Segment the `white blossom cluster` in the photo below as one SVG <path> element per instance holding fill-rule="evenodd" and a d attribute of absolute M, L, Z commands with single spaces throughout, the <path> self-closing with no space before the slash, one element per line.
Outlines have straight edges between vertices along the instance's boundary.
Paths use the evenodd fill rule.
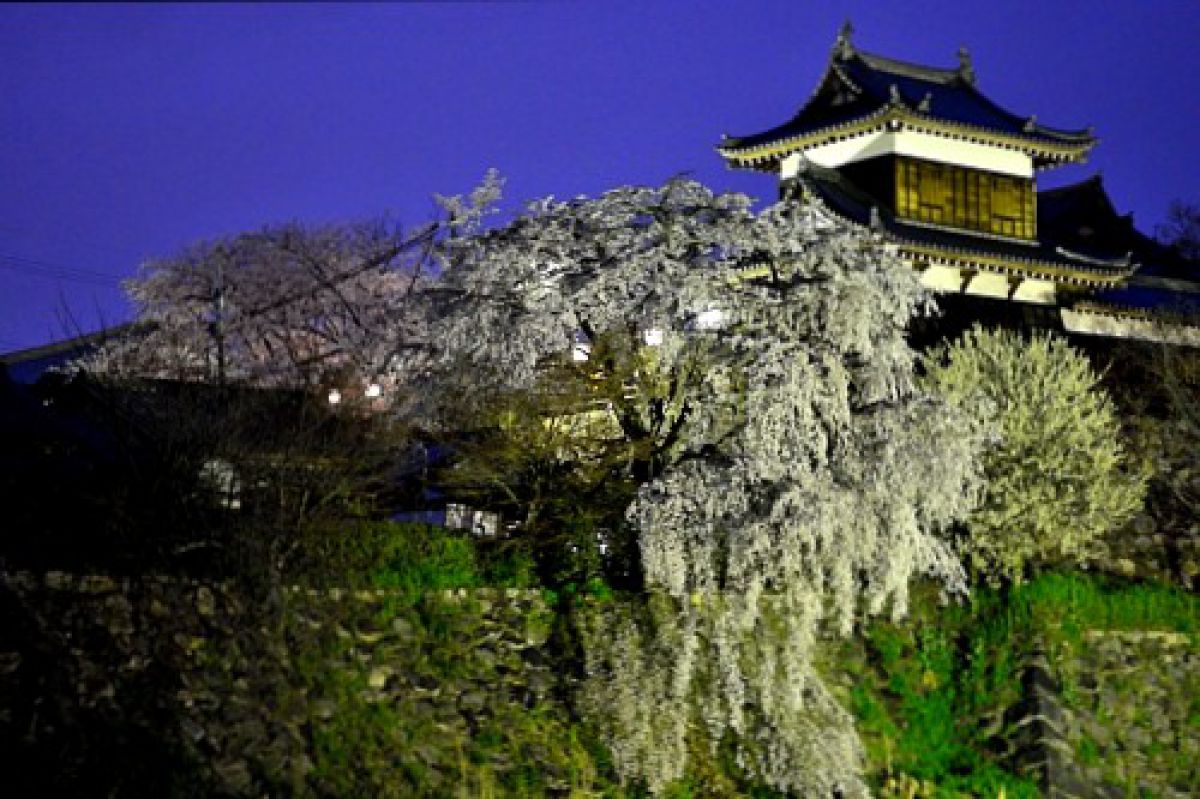
<path fill-rule="evenodd" d="M 917 392 L 913 379 L 913 356 L 904 339 L 905 325 L 923 299 L 913 271 L 887 259 L 858 232 L 832 222 L 813 207 L 784 204 L 767 210 L 746 227 L 757 243 L 756 254 L 772 265 L 772 276 L 724 291 L 733 321 L 705 383 L 730 382 L 729 373 L 738 373 L 742 422 L 735 435 L 724 438 L 718 457 L 689 458 L 644 487 L 630 514 L 639 524 L 646 580 L 676 596 L 724 591 L 776 593 L 797 590 L 828 598 L 840 629 L 849 631 L 860 599 L 875 613 L 891 600 L 896 614 L 905 612 L 907 580 L 921 573 L 941 580 L 952 590 L 964 590 L 962 570 L 938 531 L 971 511 L 979 492 L 976 436 L 957 414 Z M 697 424 L 692 450 L 698 452 L 713 422 Z M 718 416 L 726 409 L 714 386 L 704 385 Z"/>
<path fill-rule="evenodd" d="M 1020 581 L 1029 567 L 1064 562 L 1081 562 L 1103 549 L 1103 536 L 1127 522 L 1142 508 L 1149 471 L 1125 449 L 1119 416 L 1085 355 L 1063 340 L 1047 335 L 1022 336 L 1010 331 L 989 331 L 975 326 L 958 341 L 929 353 L 925 381 L 930 390 L 967 414 L 993 437 L 981 458 L 988 483 L 984 499 L 968 520 L 958 545 L 963 556 L 980 575 L 993 582 Z"/>
<path fill-rule="evenodd" d="M 739 195 L 715 196 L 699 184 L 677 180 L 663 188 L 622 188 L 594 200 L 555 201 L 550 198 L 530 204 L 525 214 L 507 226 L 480 235 L 453 239 L 443 253 L 443 278 L 436 290 L 430 344 L 444 365 L 457 369 L 467 366 L 512 388 L 531 385 L 542 362 L 567 350 L 580 334 L 588 338 L 620 330 L 641 337 L 650 330 L 663 337 L 663 352 L 679 351 L 678 336 L 694 326 L 698 316 L 719 305 L 731 260 L 745 254 L 747 226 L 753 221 L 748 199 Z"/>
<path fill-rule="evenodd" d="M 652 596 L 643 609 L 621 604 L 608 604 L 601 613 L 585 614 L 583 631 L 587 665 L 591 677 L 580 698 L 584 714 L 595 722 L 607 739 L 616 772 L 624 779 L 642 779 L 653 795 L 661 795 L 671 783 L 683 777 L 689 760 L 688 735 L 696 704 L 693 684 L 701 641 L 695 630 L 695 615 L 680 613 L 669 597 Z"/>

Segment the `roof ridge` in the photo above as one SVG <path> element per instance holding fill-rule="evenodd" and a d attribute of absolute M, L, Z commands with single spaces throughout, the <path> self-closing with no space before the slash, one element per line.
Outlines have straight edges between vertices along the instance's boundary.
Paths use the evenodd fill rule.
<path fill-rule="evenodd" d="M 851 42 L 852 26 L 848 23 L 841 28 L 822 75 L 806 101 L 783 123 L 755 133 L 735 135 L 723 134 L 717 149 L 727 158 L 774 143 L 784 146 L 818 134 L 831 133 L 878 119 L 882 113 L 905 113 L 907 122 L 943 126 L 952 133 L 960 130 L 971 136 L 1002 136 L 1005 140 L 999 146 L 1021 148 L 1045 166 L 1081 160 L 1097 141 L 1092 128 L 1074 129 L 1052 127 L 1038 123 L 1036 115 L 1018 115 L 979 89 L 970 54 L 965 47 L 958 50 L 958 66 L 934 67 L 896 59 L 861 50 Z M 848 97 L 841 97 L 842 87 L 847 90 Z"/>
<path fill-rule="evenodd" d="M 916 63 L 870 53 L 856 48 L 854 53 L 869 67 L 876 70 L 898 75 L 942 83 L 950 83 L 961 79 L 962 75 L 958 66 L 945 68 Z"/>
<path fill-rule="evenodd" d="M 61 353 L 83 349 L 94 344 L 103 343 L 136 330 L 142 324 L 135 321 L 128 321 L 71 337 L 50 342 L 0 353 L 0 364 L 13 365 Z"/>
<path fill-rule="evenodd" d="M 954 85 L 965 90 L 969 90 L 981 101 L 991 106 L 994 110 L 1016 122 L 1022 122 L 1027 133 L 1076 138 L 1094 138 L 1094 131 L 1090 125 L 1083 128 L 1063 128 L 1044 125 L 1037 122 L 1036 114 L 1028 117 L 1019 115 L 994 100 L 977 87 L 974 72 L 966 47 L 959 49 L 959 65 L 955 67 L 934 67 L 870 53 L 857 48 L 852 51 L 869 69 L 949 86 Z"/>
<path fill-rule="evenodd" d="M 1095 139 L 1093 126 L 1089 125 L 1082 128 L 1061 128 L 1038 123 L 1036 114 L 1026 117 L 1015 113 L 983 92 L 972 82 L 966 82 L 963 87 L 973 92 L 980 101 L 988 105 L 997 112 L 1008 117 L 1014 121 L 1020 121 L 1024 132 L 1033 135 L 1040 134 L 1045 136 L 1081 139 Z"/>
<path fill-rule="evenodd" d="M 1098 171 L 1096 173 L 1080 180 L 1067 184 L 1050 188 L 1040 189 L 1038 195 L 1057 194 L 1066 193 L 1092 187 L 1093 185 L 1104 190 L 1102 173 Z"/>

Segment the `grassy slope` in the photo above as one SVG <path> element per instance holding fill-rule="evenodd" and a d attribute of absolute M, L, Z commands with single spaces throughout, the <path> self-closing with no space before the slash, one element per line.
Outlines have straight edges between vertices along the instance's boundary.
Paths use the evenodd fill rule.
<path fill-rule="evenodd" d="M 831 672 L 846 671 L 844 697 L 856 714 L 877 786 L 890 795 L 970 796 L 995 797 L 1003 790 L 1008 799 L 1037 795 L 1036 786 L 1006 770 L 996 755 L 1004 711 L 1020 699 L 1020 669 L 1036 649 L 1051 654 L 1053 668 L 1062 666 L 1081 649 L 1085 630 L 1160 630 L 1195 634 L 1200 627 L 1200 598 L 1166 586 L 1113 583 L 1083 573 L 1047 574 L 1004 595 L 979 589 L 969 604 L 941 606 L 933 590 L 920 590 L 910 618 L 899 624 L 878 621 L 870 624 L 861 638 L 842 645 L 826 665 Z"/>

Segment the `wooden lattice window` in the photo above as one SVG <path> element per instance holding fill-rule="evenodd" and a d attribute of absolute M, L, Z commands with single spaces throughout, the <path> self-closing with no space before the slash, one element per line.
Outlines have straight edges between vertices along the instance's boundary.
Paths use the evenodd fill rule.
<path fill-rule="evenodd" d="M 896 159 L 896 212 L 902 217 L 918 221 L 1019 238 L 1032 239 L 1036 236 L 1033 180 L 945 164 L 902 157 Z"/>

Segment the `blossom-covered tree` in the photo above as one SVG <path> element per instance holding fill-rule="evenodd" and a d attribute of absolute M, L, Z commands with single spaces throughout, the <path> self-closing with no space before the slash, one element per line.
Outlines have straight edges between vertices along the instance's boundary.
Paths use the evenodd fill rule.
<path fill-rule="evenodd" d="M 965 589 L 961 566 L 938 532 L 971 509 L 978 487 L 974 434 L 957 413 L 918 390 L 904 327 L 926 300 L 911 269 L 886 255 L 880 242 L 809 203 L 786 202 L 756 213 L 744 195 L 716 194 L 695 182 L 677 179 L 660 188 L 619 188 L 595 199 L 536 201 L 509 223 L 486 231 L 477 226 L 500 185 L 493 175 L 468 199 L 445 199 L 448 223 L 407 239 L 366 230 L 274 231 L 237 237 L 149 269 L 131 288 L 152 328 L 141 347 L 106 351 L 104 363 L 167 376 L 190 367 L 209 379 L 227 376 L 268 384 L 310 383 L 328 367 L 389 380 L 395 413 L 456 438 L 464 473 L 491 479 L 520 506 L 524 535 L 538 534 L 537 518 L 558 489 L 557 504 L 611 503 L 597 510 L 606 523 L 625 520 L 645 585 L 655 595 L 653 621 L 598 618 L 587 638 L 589 674 L 583 706 L 593 708 L 622 778 L 643 781 L 657 792 L 683 773 L 696 735 L 712 750 L 732 739 L 738 762 L 751 778 L 803 795 L 860 792 L 860 750 L 850 722 L 811 668 L 812 650 L 823 625 L 848 632 L 860 613 L 904 612 L 909 579 L 926 574 L 953 591 Z M 489 464 L 487 451 L 467 451 L 486 429 L 520 432 L 521 448 Z"/>
<path fill-rule="evenodd" d="M 403 313 L 403 299 L 424 280 L 425 257 L 436 231 L 430 226 L 410 235 L 383 223 L 313 227 L 290 224 L 200 243 L 173 257 L 149 261 L 125 287 L 135 305 L 142 334 L 113 342 L 88 365 L 92 372 L 266 385 L 309 385 L 341 369 L 369 379 L 388 369 L 413 317 Z"/>
<path fill-rule="evenodd" d="M 1126 451 L 1118 415 L 1086 357 L 1063 340 L 1047 335 L 1022 336 L 1015 332 L 974 327 L 959 340 L 929 354 L 926 385 L 949 402 L 969 413 L 992 437 L 983 457 L 987 486 L 984 502 L 971 514 L 958 546 L 977 572 L 991 581 L 1020 580 L 1031 566 L 1084 560 L 1096 551 L 1106 533 L 1119 528 L 1142 507 L 1148 474 Z"/>
<path fill-rule="evenodd" d="M 718 195 L 691 181 L 675 180 L 660 188 L 621 188 L 595 199 L 541 200 L 505 227 L 451 242 L 430 325 L 433 397 L 471 395 L 479 401 L 537 387 L 550 367 L 566 358 L 601 381 L 616 369 L 627 389 L 604 399 L 604 409 L 631 446 L 630 466 L 641 486 L 627 513 L 637 531 L 646 585 L 670 598 L 677 613 L 646 628 L 589 635 L 590 700 L 623 777 L 644 780 L 657 792 L 685 769 L 684 744 L 689 729 L 702 728 L 712 748 L 732 733 L 741 766 L 753 777 L 802 795 L 861 790 L 854 734 L 810 667 L 812 648 L 822 621 L 848 632 L 859 612 L 904 612 L 908 580 L 926 574 L 953 590 L 965 589 L 960 564 L 937 532 L 970 510 L 978 489 L 974 435 L 955 412 L 917 390 L 904 326 L 925 300 L 911 269 L 883 253 L 880 243 L 807 203 L 782 203 L 755 214 L 744 195 Z M 840 734 L 812 722 L 813 714 L 843 722 Z"/>
<path fill-rule="evenodd" d="M 439 219 L 408 232 L 384 219 L 317 226 L 290 223 L 198 243 L 175 256 L 148 261 L 124 287 L 136 309 L 134 332 L 116 339 L 78 365 L 95 375 L 166 378 L 222 383 L 299 387 L 327 381 L 366 387 L 420 361 L 412 356 L 427 341 L 426 318 L 416 298 L 436 277 L 434 254 L 450 237 L 472 235 L 493 205 L 503 181 L 492 170 L 469 196 L 435 197 L 443 212 Z"/>

